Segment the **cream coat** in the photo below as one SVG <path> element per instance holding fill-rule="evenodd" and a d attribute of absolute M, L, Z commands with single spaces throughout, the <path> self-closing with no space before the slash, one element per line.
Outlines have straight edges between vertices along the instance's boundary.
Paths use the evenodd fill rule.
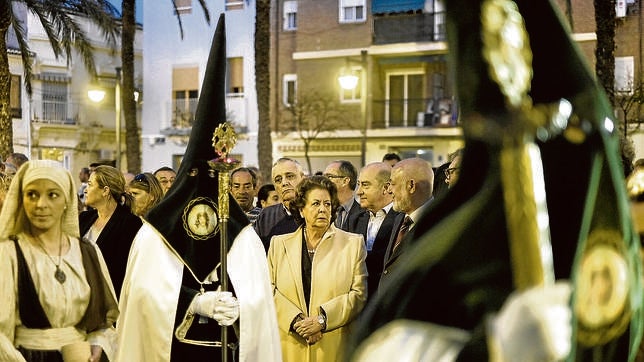
<path fill-rule="evenodd" d="M 301 264 L 302 248 L 302 229 L 298 228 L 294 233 L 273 236 L 268 253 L 269 271 L 277 313 L 281 344 L 284 361 L 344 361 L 343 353 L 350 335 L 353 322 L 363 309 L 367 296 L 367 271 L 365 262 L 367 253 L 362 235 L 345 232 L 331 225 L 318 246 L 312 262 L 312 272 L 310 308 L 306 308 L 302 282 Z M 290 331 L 291 322 L 300 313 L 306 315 L 317 315 L 321 306 L 327 314 L 327 328 L 319 342 L 310 346 L 294 332 Z"/>

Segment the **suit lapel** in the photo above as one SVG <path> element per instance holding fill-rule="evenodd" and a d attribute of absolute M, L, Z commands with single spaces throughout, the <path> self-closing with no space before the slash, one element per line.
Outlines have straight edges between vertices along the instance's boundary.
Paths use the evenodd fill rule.
<path fill-rule="evenodd" d="M 392 249 L 395 242 L 396 237 L 404 219 L 405 213 L 399 213 L 395 218 L 392 230 L 387 249 L 385 256 L 385 268 L 392 262 L 394 261 L 397 256 L 400 252 L 401 248 L 398 248 L 395 253 L 392 254 Z"/>
<path fill-rule="evenodd" d="M 381 225 L 375 238 L 374 244 L 372 248 L 374 250 L 380 248 L 387 248 L 388 243 L 391 238 L 394 228 L 394 224 L 397 218 L 400 213 L 393 210 L 390 210 L 387 214 Z"/>
<path fill-rule="evenodd" d="M 362 210 L 358 202 L 354 199 L 351 207 L 347 213 L 346 220 L 342 229 L 346 231 L 353 232 L 357 232 L 357 223 L 361 214 L 362 214 Z"/>

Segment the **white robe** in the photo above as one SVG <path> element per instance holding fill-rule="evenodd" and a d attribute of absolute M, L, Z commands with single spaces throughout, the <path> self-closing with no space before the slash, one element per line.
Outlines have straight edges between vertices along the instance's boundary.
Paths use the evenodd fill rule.
<path fill-rule="evenodd" d="M 161 234 L 149 223 L 145 222 L 134 239 L 131 249 L 119 303 L 120 315 L 117 325 L 119 346 L 116 361 L 136 361 L 157 362 L 170 361 L 172 340 L 176 313 L 176 306 L 182 282 L 183 264 Z M 282 361 L 275 307 L 270 286 L 266 256 L 262 243 L 250 224 L 244 228 L 236 237 L 228 254 L 228 274 L 240 304 L 239 361 Z M 213 353 L 220 353 L 219 349 L 213 349 Z"/>

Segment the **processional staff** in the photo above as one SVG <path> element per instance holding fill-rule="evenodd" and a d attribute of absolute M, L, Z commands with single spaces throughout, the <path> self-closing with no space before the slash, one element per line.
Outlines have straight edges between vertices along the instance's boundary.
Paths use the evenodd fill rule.
<path fill-rule="evenodd" d="M 227 261 L 228 247 L 228 222 L 230 213 L 229 208 L 229 192 L 230 172 L 239 164 L 238 160 L 228 157 L 231 150 L 237 142 L 237 135 L 230 123 L 224 122 L 217 127 L 213 134 L 213 146 L 218 157 L 208 162 L 210 167 L 218 172 L 218 202 L 219 216 L 220 238 L 220 253 L 221 291 L 228 291 Z M 226 362 L 228 355 L 228 331 L 227 326 L 221 326 L 221 332 L 222 354 L 222 361 Z"/>

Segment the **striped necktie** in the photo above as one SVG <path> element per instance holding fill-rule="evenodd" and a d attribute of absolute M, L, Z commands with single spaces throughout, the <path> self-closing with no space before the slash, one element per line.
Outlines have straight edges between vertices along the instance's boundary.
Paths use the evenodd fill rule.
<path fill-rule="evenodd" d="M 413 225 L 413 220 L 407 215 L 404 220 L 399 230 L 392 250 L 392 254 L 401 243 L 407 233 L 412 225 Z"/>

